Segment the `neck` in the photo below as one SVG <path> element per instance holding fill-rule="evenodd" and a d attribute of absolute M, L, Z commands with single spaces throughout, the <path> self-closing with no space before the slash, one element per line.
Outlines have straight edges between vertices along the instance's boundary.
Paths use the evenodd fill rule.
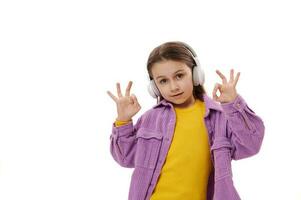
<path fill-rule="evenodd" d="M 187 108 L 194 105 L 194 104 L 196 100 L 192 94 L 192 97 L 186 100 L 184 103 L 180 104 L 174 104 L 173 103 L 174 107 L 179 108 Z"/>

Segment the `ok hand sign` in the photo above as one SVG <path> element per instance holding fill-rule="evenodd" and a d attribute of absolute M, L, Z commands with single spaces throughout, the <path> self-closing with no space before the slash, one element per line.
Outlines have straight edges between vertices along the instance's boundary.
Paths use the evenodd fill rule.
<path fill-rule="evenodd" d="M 117 106 L 117 111 L 118 115 L 117 120 L 124 121 L 129 121 L 141 108 L 135 95 L 134 94 L 130 95 L 130 90 L 132 85 L 132 81 L 129 81 L 128 85 L 126 89 L 125 96 L 122 95 L 120 87 L 120 83 L 118 83 L 116 84 L 118 97 L 114 96 L 110 91 L 107 91 L 108 95 L 114 100 Z"/>
<path fill-rule="evenodd" d="M 213 99 L 221 103 L 226 103 L 234 101 L 238 94 L 237 93 L 235 88 L 238 81 L 239 80 L 240 72 L 238 72 L 234 79 L 234 71 L 235 70 L 231 69 L 230 74 L 230 78 L 229 83 L 227 80 L 225 76 L 218 70 L 216 70 L 216 72 L 220 77 L 222 80 L 222 84 L 216 83 L 214 88 L 213 91 Z M 217 96 L 216 93 L 218 89 L 220 93 L 220 96 Z"/>

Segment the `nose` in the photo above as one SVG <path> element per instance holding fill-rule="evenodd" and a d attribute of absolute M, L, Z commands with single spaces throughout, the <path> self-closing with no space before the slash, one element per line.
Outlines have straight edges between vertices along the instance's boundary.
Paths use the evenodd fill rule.
<path fill-rule="evenodd" d="M 170 81 L 170 88 L 171 92 L 175 92 L 179 90 L 179 86 L 176 81 Z"/>

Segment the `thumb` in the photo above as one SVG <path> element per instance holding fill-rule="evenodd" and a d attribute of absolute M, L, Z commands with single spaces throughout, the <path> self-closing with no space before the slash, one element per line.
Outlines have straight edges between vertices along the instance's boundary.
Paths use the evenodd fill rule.
<path fill-rule="evenodd" d="M 138 109 L 142 108 L 141 107 L 136 96 L 134 95 L 133 94 L 134 101 L 134 105 L 135 105 L 140 108 Z"/>
<path fill-rule="evenodd" d="M 133 93 L 131 96 L 132 101 L 133 99 L 134 104 L 138 104 L 138 102 L 137 98 Z"/>
<path fill-rule="evenodd" d="M 213 99 L 217 101 L 218 99 L 218 98 L 217 94 L 216 94 L 218 90 L 220 90 L 221 85 L 218 83 L 216 83 L 212 93 Z"/>

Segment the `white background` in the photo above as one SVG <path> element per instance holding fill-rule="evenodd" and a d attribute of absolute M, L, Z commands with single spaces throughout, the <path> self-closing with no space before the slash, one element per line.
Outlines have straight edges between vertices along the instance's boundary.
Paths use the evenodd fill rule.
<path fill-rule="evenodd" d="M 127 198 L 132 169 L 123 168 L 114 161 L 109 152 L 111 128 L 116 116 L 116 105 L 106 93 L 107 89 L 116 94 L 115 82 L 120 81 L 123 92 L 129 80 L 134 82 L 132 92 L 137 96 L 142 108 L 134 118 L 134 123 L 139 116 L 155 104 L 155 100 L 150 97 L 146 90 L 147 80 L 146 61 L 151 50 L 163 42 L 178 40 L 186 42 L 192 46 L 197 53 L 206 74 L 205 88 L 210 96 L 215 83 L 221 81 L 214 70 L 219 69 L 228 76 L 231 68 L 241 72 L 237 89 L 253 110 L 264 120 L 266 128 L 264 141 L 260 153 L 251 158 L 233 162 L 234 183 L 243 200 L 289 199 L 301 199 L 300 126 L 300 97 L 299 92 L 301 63 L 300 58 L 301 47 L 300 8 L 298 1 L 268 1 L 264 0 L 248 1 L 174 1 L 135 1 L 131 0 L 125 1 L 69 1 L 65 0 L 39 1 L 17 1 L 12 0 L 0 2 L 0 200 L 15 200 L 28 199 L 35 200 L 98 199 L 122 200 Z"/>

